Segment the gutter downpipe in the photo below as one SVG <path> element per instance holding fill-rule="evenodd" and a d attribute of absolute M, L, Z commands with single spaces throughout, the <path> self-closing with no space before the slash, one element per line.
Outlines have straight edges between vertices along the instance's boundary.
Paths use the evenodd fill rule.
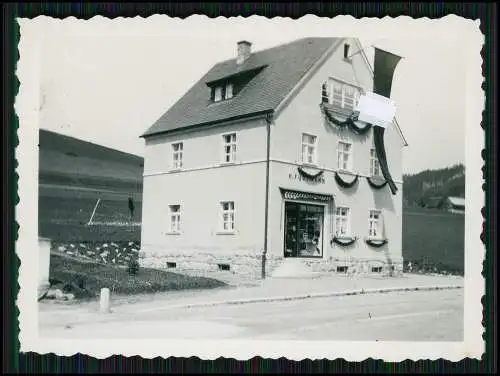
<path fill-rule="evenodd" d="M 266 178 L 265 197 L 265 201 L 264 236 L 264 247 L 262 255 L 262 266 L 261 275 L 262 279 L 266 279 L 266 261 L 268 246 L 268 220 L 269 212 L 268 214 L 269 202 L 269 186 L 270 164 L 270 134 L 272 121 L 273 117 L 273 113 L 271 112 L 266 115 L 267 150 L 266 153 Z"/>

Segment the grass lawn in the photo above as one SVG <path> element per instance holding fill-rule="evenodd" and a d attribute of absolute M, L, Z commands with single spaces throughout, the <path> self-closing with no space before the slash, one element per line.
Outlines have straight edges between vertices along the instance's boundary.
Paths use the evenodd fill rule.
<path fill-rule="evenodd" d="M 127 295 L 160 292 L 165 291 L 193 289 L 207 289 L 225 286 L 224 282 L 215 279 L 203 277 L 193 277 L 165 271 L 145 268 L 139 268 L 137 275 L 130 275 L 126 268 L 109 265 L 98 264 L 90 261 L 85 261 L 62 255 L 52 254 L 50 262 L 50 277 L 51 285 L 64 291 L 73 293 L 76 298 L 93 298 L 99 296 L 101 288 L 109 288 L 112 294 Z"/>
<path fill-rule="evenodd" d="M 436 269 L 453 273 L 463 274 L 464 270 L 464 247 L 465 219 L 464 215 L 426 209 L 411 209 L 403 212 L 403 257 L 406 262 L 411 262 L 417 268 L 423 271 Z"/>

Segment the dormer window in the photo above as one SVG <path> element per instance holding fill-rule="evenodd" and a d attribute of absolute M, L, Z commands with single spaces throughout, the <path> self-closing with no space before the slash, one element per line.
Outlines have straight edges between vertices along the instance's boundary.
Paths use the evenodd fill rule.
<path fill-rule="evenodd" d="M 219 84 L 213 87 L 212 88 L 212 97 L 214 102 L 218 102 L 224 100 L 230 99 L 232 98 L 234 94 L 233 85 L 232 83 L 226 83 L 224 84 Z"/>
<path fill-rule="evenodd" d="M 219 86 L 214 88 L 214 101 L 217 102 L 222 100 L 222 87 Z"/>
<path fill-rule="evenodd" d="M 231 99 L 237 96 L 251 80 L 261 72 L 268 65 L 263 65 L 247 70 L 229 73 L 214 80 L 207 81 L 206 84 L 210 89 L 210 103 L 219 102 Z"/>
<path fill-rule="evenodd" d="M 225 93 L 225 99 L 229 99 L 233 97 L 233 85 L 231 83 L 227 83 L 229 84 L 226 84 Z"/>

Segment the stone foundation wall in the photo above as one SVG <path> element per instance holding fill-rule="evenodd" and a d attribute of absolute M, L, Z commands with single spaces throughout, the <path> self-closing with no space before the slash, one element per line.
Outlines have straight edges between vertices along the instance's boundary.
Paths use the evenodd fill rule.
<path fill-rule="evenodd" d="M 390 275 L 397 276 L 403 274 L 403 259 L 394 260 L 363 258 L 335 258 L 322 259 L 304 259 L 304 263 L 312 268 L 313 272 L 331 273 L 344 273 L 356 275 L 356 274 L 365 275 L 369 274 L 384 275 Z"/>
<path fill-rule="evenodd" d="M 140 253 L 139 258 L 140 265 L 144 267 L 154 268 L 169 269 L 180 272 L 191 272 L 196 271 L 210 273 L 220 272 L 233 274 L 245 279 L 255 279 L 260 278 L 261 273 L 262 255 L 261 251 L 249 250 L 243 250 L 232 252 L 234 253 L 212 251 L 204 249 L 199 250 L 179 251 L 162 252 L 164 251 L 149 251 L 145 250 Z M 229 266 L 229 270 L 224 269 L 225 266 Z"/>
<path fill-rule="evenodd" d="M 225 274 L 229 273 L 245 280 L 261 279 L 262 257 L 261 251 L 250 250 L 236 251 L 232 253 L 204 250 L 176 251 L 141 251 L 139 258 L 140 265 L 144 267 L 167 269 L 174 271 L 190 273 L 195 272 L 202 273 Z M 392 275 L 396 276 L 403 274 L 403 260 L 393 260 L 389 262 L 385 259 L 334 258 L 316 259 L 309 259 L 305 258 L 301 261 L 306 265 L 311 267 L 314 272 L 323 273 L 332 273 Z M 271 276 L 273 272 L 285 259 L 268 253 L 266 260 L 266 275 Z M 229 265 L 229 270 L 221 269 L 222 265 Z M 347 269 L 337 269 L 340 267 L 347 267 Z"/>

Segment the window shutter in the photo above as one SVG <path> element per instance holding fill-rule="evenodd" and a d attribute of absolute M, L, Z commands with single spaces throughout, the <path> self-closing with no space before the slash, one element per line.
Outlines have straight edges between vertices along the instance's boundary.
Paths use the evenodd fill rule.
<path fill-rule="evenodd" d="M 211 87 L 210 100 L 213 102 L 215 98 L 215 87 Z"/>
<path fill-rule="evenodd" d="M 225 82 L 222 86 L 221 84 L 221 94 L 222 100 L 226 99 L 225 96 L 226 88 L 226 84 Z"/>

